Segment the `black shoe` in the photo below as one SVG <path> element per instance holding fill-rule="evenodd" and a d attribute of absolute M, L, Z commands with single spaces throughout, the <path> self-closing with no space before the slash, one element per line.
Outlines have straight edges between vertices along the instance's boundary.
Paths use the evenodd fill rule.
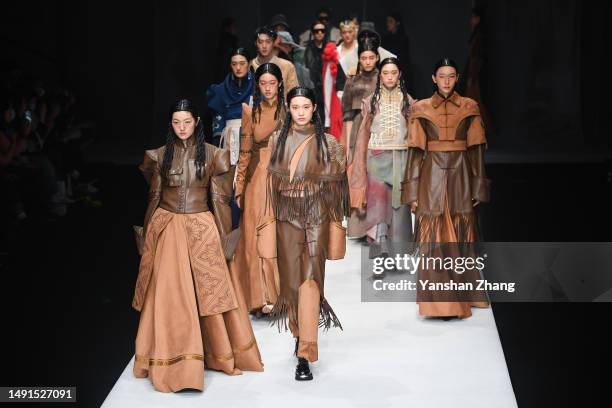
<path fill-rule="evenodd" d="M 313 378 L 312 372 L 310 371 L 309 364 L 307 360 L 301 357 L 298 357 L 298 363 L 296 369 L 295 375 L 295 379 L 298 381 L 305 381 L 312 380 Z"/>

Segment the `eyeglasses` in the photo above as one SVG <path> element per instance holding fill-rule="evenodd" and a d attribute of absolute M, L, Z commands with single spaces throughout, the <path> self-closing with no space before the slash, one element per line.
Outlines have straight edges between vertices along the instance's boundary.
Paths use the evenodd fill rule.
<path fill-rule="evenodd" d="M 316 34 L 319 33 L 325 33 L 326 31 L 326 29 L 313 29 L 312 32 Z"/>

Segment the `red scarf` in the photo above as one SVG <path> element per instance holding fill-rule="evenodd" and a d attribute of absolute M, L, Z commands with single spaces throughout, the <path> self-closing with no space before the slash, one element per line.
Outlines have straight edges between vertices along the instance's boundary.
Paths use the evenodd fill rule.
<path fill-rule="evenodd" d="M 333 42 L 329 42 L 325 47 L 322 55 L 323 67 L 322 71 L 323 85 L 322 89 L 324 102 L 326 98 L 325 93 L 325 75 L 327 67 L 329 66 L 332 79 L 330 110 L 330 133 L 339 140 L 342 133 L 342 128 L 343 124 L 341 103 L 336 92 L 336 80 L 339 60 L 337 50 L 335 45 Z"/>

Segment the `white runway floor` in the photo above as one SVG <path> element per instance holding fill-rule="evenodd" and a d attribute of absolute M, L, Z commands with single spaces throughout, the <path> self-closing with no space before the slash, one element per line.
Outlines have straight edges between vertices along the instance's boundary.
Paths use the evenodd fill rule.
<path fill-rule="evenodd" d="M 281 334 L 265 320 L 254 320 L 253 325 L 265 367 L 264 373 L 249 372 L 235 377 L 212 371 L 206 371 L 204 393 L 193 391 L 170 394 L 155 392 L 148 379 L 135 379 L 132 374 L 133 358 L 128 364 L 103 404 L 105 408 L 166 407 L 250 407 L 282 408 L 401 407 L 505 408 L 517 406 L 491 309 L 473 309 L 474 315 L 470 319 L 448 321 L 420 319 L 415 303 L 361 303 L 360 298 L 360 246 L 349 239 L 347 243 L 347 257 L 341 261 L 328 262 L 326 269 L 326 296 L 342 322 L 345 331 L 333 329 L 319 336 L 319 361 L 310 365 L 315 378 L 309 382 L 298 382 L 293 379 L 296 360 L 292 354 L 294 342 L 289 332 Z"/>

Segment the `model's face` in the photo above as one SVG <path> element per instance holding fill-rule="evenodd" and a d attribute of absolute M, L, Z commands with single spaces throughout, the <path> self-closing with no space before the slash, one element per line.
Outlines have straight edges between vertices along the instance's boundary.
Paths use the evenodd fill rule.
<path fill-rule="evenodd" d="M 375 52 L 371 51 L 365 51 L 360 54 L 359 58 L 359 62 L 361 67 L 361 70 L 367 72 L 371 72 L 376 66 L 378 62 L 379 56 Z"/>
<path fill-rule="evenodd" d="M 273 101 L 277 97 L 279 86 L 279 82 L 275 76 L 269 73 L 265 73 L 260 76 L 258 84 L 261 93 L 267 101 Z"/>
<path fill-rule="evenodd" d="M 259 34 L 256 41 L 256 45 L 259 55 L 265 58 L 271 55 L 273 47 L 273 41 L 271 37 L 266 34 Z"/>
<path fill-rule="evenodd" d="M 458 75 L 455 68 L 448 66 L 443 66 L 438 69 L 435 75 L 432 75 L 432 80 L 437 86 L 439 92 L 446 97 L 452 93 L 455 86 L 458 80 Z"/>
<path fill-rule="evenodd" d="M 326 32 L 325 25 L 321 24 L 317 24 L 312 28 L 313 37 L 315 41 L 319 42 L 323 41 Z"/>
<path fill-rule="evenodd" d="M 356 32 L 353 26 L 351 25 L 349 26 L 344 26 L 341 30 L 341 35 L 344 42 L 345 43 L 351 43 L 355 40 Z"/>
<path fill-rule="evenodd" d="M 293 122 L 299 126 L 303 126 L 310 123 L 316 106 L 312 102 L 311 100 L 302 96 L 298 96 L 291 99 L 290 104 L 290 111 Z"/>
<path fill-rule="evenodd" d="M 386 23 L 387 29 L 389 32 L 394 33 L 397 31 L 399 24 L 399 23 L 394 17 L 388 16 L 386 19 Z"/>
<path fill-rule="evenodd" d="M 248 62 L 245 56 L 240 55 L 236 55 L 231 58 L 231 67 L 233 74 L 236 78 L 243 78 L 247 75 L 248 71 Z"/>
<path fill-rule="evenodd" d="M 173 112 L 171 123 L 175 133 L 179 138 L 183 140 L 187 139 L 194 134 L 195 129 L 200 118 L 194 118 L 192 114 L 186 111 Z"/>
<path fill-rule="evenodd" d="M 400 72 L 398 66 L 394 64 L 390 63 L 384 65 L 381 69 L 380 76 L 381 74 L 381 83 L 388 89 L 392 89 L 396 87 L 399 82 Z"/>

